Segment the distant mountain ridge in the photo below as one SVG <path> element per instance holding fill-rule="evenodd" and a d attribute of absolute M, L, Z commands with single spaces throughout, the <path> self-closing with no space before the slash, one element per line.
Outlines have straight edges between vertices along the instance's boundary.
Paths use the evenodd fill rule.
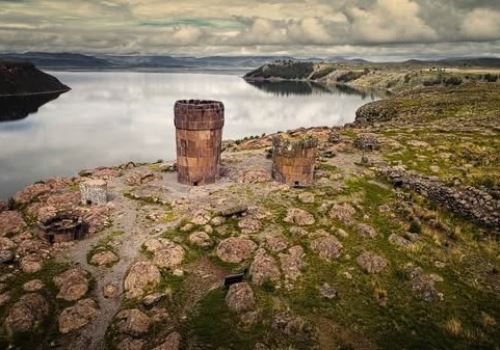
<path fill-rule="evenodd" d="M 351 59 L 343 57 L 317 58 L 318 57 L 300 58 L 289 56 L 274 56 L 266 55 L 260 56 L 256 55 L 252 56 L 208 56 L 204 57 L 182 56 L 156 55 L 111 55 L 97 54 L 93 55 L 74 53 L 59 53 L 28 52 L 24 53 L 0 53 L 0 59 L 22 62 L 29 62 L 34 64 L 38 67 L 44 69 L 62 70 L 67 69 L 111 69 L 188 69 L 240 70 L 243 71 L 256 68 L 266 63 L 278 60 L 288 60 L 308 62 L 320 62 L 325 61 L 339 63 L 346 62 L 363 64 L 361 63 L 369 62 L 361 59 Z"/>
<path fill-rule="evenodd" d="M 118 55 L 96 54 L 66 53 L 28 52 L 24 53 L 0 53 L 0 59 L 21 62 L 31 62 L 41 69 L 64 70 L 68 69 L 83 70 L 131 70 L 135 69 L 154 70 L 236 70 L 244 71 L 254 69 L 265 64 L 278 60 L 290 60 L 300 62 L 310 62 L 317 63 L 321 62 L 332 63 L 361 64 L 375 64 L 379 65 L 390 64 L 390 62 L 380 63 L 374 63 L 364 59 L 335 56 L 321 58 L 315 57 L 304 58 L 300 57 L 264 55 L 240 56 L 226 56 L 222 55 L 201 57 L 187 56 L 155 55 Z M 495 67 L 500 68 L 500 58 L 492 57 L 460 57 L 458 58 L 444 58 L 433 60 L 410 59 L 404 62 L 397 62 L 397 64 L 420 65 L 467 66 Z"/>

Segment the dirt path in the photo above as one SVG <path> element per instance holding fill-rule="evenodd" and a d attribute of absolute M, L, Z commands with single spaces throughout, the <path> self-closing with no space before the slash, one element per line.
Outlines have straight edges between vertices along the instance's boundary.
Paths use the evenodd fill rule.
<path fill-rule="evenodd" d="M 138 203 L 121 195 L 118 190 L 122 187 L 119 180 L 115 180 L 109 184 L 110 194 L 114 207 L 113 224 L 111 228 L 88 239 L 78 241 L 72 249 L 67 252 L 67 257 L 89 271 L 95 279 L 95 296 L 99 304 L 100 310 L 96 318 L 80 332 L 78 336 L 63 346 L 69 349 L 83 349 L 90 350 L 105 349 L 104 337 L 107 328 L 113 317 L 120 307 L 122 291 L 122 283 L 128 268 L 137 258 L 140 253 L 140 246 L 149 235 L 149 231 L 138 221 Z M 117 248 L 117 252 L 120 259 L 112 268 L 92 266 L 87 263 L 87 254 L 98 241 L 113 231 L 123 231 L 124 234 L 113 239 L 120 242 Z M 119 296 L 115 298 L 105 299 L 102 293 L 103 287 L 111 283 L 115 284 L 119 289 Z"/>

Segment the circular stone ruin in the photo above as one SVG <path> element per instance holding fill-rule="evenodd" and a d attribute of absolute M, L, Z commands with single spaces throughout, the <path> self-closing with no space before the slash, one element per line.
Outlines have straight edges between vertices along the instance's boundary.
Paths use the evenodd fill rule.
<path fill-rule="evenodd" d="M 39 227 L 43 233 L 44 238 L 51 244 L 55 243 L 68 242 L 82 238 L 87 232 L 88 228 L 82 217 L 68 213 L 60 214 L 38 223 Z"/>
<path fill-rule="evenodd" d="M 281 135 L 277 135 L 273 137 L 273 159 L 272 174 L 274 179 L 279 182 L 284 183 L 290 186 L 297 187 L 309 186 L 313 184 L 314 180 L 314 175 L 315 163 L 317 154 L 318 140 L 312 137 L 294 138 Z"/>
<path fill-rule="evenodd" d="M 224 106 L 222 102 L 201 100 L 181 100 L 176 102 L 174 109 L 175 117 L 177 156 L 177 160 L 178 182 L 184 184 L 195 186 L 213 183 L 219 178 L 219 163 L 221 151 L 222 137 L 222 131 L 224 124 Z"/>

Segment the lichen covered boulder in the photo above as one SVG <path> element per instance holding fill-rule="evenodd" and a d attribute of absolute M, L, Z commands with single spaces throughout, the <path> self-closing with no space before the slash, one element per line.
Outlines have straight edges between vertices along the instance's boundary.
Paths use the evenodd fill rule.
<path fill-rule="evenodd" d="M 217 255 L 222 261 L 230 263 L 239 263 L 246 260 L 250 258 L 257 247 L 256 243 L 249 239 L 238 237 L 230 237 L 220 242 L 216 250 Z"/>
<path fill-rule="evenodd" d="M 148 261 L 141 261 L 132 265 L 124 281 L 124 289 L 128 298 L 134 298 L 141 297 L 145 292 L 145 287 L 153 287 L 157 285 L 160 281 L 161 276 L 158 267 Z"/>

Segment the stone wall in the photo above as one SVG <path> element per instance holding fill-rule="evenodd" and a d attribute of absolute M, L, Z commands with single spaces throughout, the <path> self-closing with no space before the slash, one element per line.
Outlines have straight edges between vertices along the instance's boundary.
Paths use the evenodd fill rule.
<path fill-rule="evenodd" d="M 404 171 L 391 168 L 383 168 L 378 171 L 387 177 L 394 186 L 410 189 L 437 203 L 442 205 L 451 211 L 478 224 L 486 227 L 492 229 L 495 234 L 500 234 L 500 200 L 494 198 L 486 192 L 474 187 L 457 188 L 447 186 L 436 180 Z"/>

